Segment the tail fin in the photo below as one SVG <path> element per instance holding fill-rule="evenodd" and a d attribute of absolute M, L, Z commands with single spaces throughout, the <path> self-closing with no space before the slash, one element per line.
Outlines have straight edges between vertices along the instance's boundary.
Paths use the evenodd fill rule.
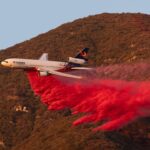
<path fill-rule="evenodd" d="M 84 59 L 86 61 L 88 61 L 87 56 L 89 49 L 90 48 L 84 48 L 82 51 L 77 54 L 75 58 Z"/>

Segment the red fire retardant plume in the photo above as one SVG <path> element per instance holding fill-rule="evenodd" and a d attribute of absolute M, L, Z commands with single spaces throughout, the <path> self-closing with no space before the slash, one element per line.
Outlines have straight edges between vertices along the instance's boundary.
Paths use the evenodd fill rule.
<path fill-rule="evenodd" d="M 143 81 L 139 82 L 135 82 L 131 81 L 129 82 L 121 80 L 117 80 L 87 79 L 80 80 L 61 77 L 53 76 L 40 77 L 36 71 L 28 71 L 27 74 L 32 88 L 36 95 L 40 96 L 43 103 L 47 105 L 49 110 L 58 110 L 66 108 L 70 108 L 73 114 L 82 113 L 86 114 L 83 117 L 73 122 L 73 125 L 79 125 L 79 124 L 92 122 L 93 123 L 103 121 L 103 124 L 94 129 L 94 131 L 101 130 L 115 130 L 140 117 L 149 116 L 150 114 L 150 82 Z"/>

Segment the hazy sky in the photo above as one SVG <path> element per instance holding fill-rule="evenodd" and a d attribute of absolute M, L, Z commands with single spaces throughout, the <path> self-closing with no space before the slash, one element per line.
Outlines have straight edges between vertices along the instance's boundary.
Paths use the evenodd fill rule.
<path fill-rule="evenodd" d="M 76 19 L 105 12 L 111 12 L 109 13 L 118 12 L 138 12 L 150 14 L 150 0 L 0 0 L 0 50 L 26 40 L 31 38 L 41 33 L 46 32 L 64 23 L 72 21 Z"/>

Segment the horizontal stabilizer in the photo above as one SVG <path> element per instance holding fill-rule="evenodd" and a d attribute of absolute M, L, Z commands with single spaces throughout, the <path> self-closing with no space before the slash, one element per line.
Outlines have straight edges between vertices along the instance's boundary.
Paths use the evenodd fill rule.
<path fill-rule="evenodd" d="M 93 68 L 81 67 L 74 67 L 70 69 L 79 70 L 92 70 Z"/>

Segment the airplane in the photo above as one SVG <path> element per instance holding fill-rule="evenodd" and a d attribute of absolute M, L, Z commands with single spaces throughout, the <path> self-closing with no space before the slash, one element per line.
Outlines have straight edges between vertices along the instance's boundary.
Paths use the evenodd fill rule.
<path fill-rule="evenodd" d="M 38 60 L 34 59 L 29 59 L 13 58 L 7 59 L 1 62 L 1 66 L 2 65 L 6 67 L 22 69 L 24 70 L 33 69 L 37 70 L 39 72 L 39 76 L 57 75 L 60 76 L 72 78 L 81 79 L 82 77 L 83 76 L 71 75 L 73 74 L 63 73 L 73 70 L 88 70 L 92 68 L 82 67 L 80 66 L 88 62 L 87 56 L 89 49 L 90 48 L 85 48 L 74 57 L 69 57 L 69 58 L 68 62 L 53 61 L 49 61 L 48 58 L 48 53 L 43 53 L 41 57 Z"/>

